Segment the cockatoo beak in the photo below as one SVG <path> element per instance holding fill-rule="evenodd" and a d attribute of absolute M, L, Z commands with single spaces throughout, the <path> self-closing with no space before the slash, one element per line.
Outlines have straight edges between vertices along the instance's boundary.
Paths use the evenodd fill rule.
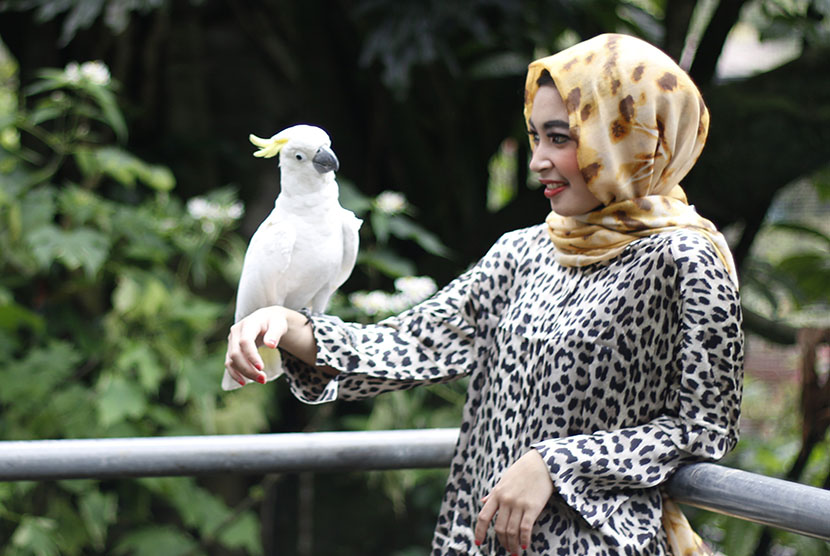
<path fill-rule="evenodd" d="M 317 151 L 312 160 L 313 165 L 319 174 L 324 174 L 330 171 L 337 171 L 339 168 L 339 162 L 332 150 L 322 145 Z"/>

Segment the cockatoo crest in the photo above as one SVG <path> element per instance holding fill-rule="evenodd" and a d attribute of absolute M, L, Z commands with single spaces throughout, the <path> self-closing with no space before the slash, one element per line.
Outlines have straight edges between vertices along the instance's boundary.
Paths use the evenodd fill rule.
<path fill-rule="evenodd" d="M 292 194 L 314 191 L 329 184 L 334 188 L 334 173 L 339 167 L 339 162 L 331 148 L 331 142 L 327 133 L 319 127 L 302 124 L 290 127 L 279 132 L 268 139 L 264 139 L 251 134 L 248 139 L 260 149 L 253 154 L 259 158 L 269 158 L 279 155 L 279 162 L 284 175 L 288 175 L 290 179 L 281 179 L 281 185 L 288 188 Z"/>
<path fill-rule="evenodd" d="M 268 139 L 264 139 L 256 136 L 253 134 L 249 134 L 249 140 L 256 146 L 261 148 L 253 154 L 255 157 L 264 158 L 271 158 L 277 155 L 283 146 L 289 141 L 289 137 L 280 137 L 280 134 L 277 134 Z"/>

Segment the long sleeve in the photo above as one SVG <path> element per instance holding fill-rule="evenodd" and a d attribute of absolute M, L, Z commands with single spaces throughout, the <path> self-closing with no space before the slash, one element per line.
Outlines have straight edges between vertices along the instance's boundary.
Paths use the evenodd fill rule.
<path fill-rule="evenodd" d="M 321 403 L 336 399 L 353 400 L 372 397 L 386 391 L 407 389 L 420 385 L 452 380 L 472 373 L 479 366 L 486 341 L 490 337 L 489 328 L 494 319 L 493 314 L 503 302 L 502 296 L 492 293 L 494 284 L 505 285 L 510 279 L 511 256 L 500 249 L 497 243 L 482 260 L 429 299 L 395 317 L 387 319 L 376 325 L 363 325 L 344 322 L 337 317 L 318 315 L 311 317 L 318 349 L 317 365 L 327 365 L 339 371 L 333 378 L 290 357 L 286 358 L 286 372 L 293 395 L 307 403 Z"/>
<path fill-rule="evenodd" d="M 664 303 L 663 309 L 676 306 L 675 329 L 661 331 L 675 338 L 670 347 L 669 368 L 656 370 L 660 374 L 667 373 L 662 408 L 641 424 L 546 440 L 533 444 L 547 462 L 555 485 L 563 499 L 593 526 L 598 527 L 617 511 L 620 506 L 639 491 L 659 486 L 681 465 L 700 460 L 714 460 L 722 457 L 737 444 L 742 384 L 743 343 L 738 295 L 725 270 L 702 238 L 689 234 L 683 241 L 671 245 L 674 262 L 663 277 L 676 271 L 676 289 L 668 292 L 677 303 Z M 650 347 L 659 351 L 661 343 L 657 342 Z"/>

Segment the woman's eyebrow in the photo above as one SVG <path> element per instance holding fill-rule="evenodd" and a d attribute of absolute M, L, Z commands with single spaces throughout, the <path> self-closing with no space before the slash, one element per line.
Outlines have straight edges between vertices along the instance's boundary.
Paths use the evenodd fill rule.
<path fill-rule="evenodd" d="M 542 125 L 543 129 L 548 130 L 554 128 L 562 128 L 569 129 L 570 127 L 569 123 L 565 121 L 561 120 L 549 120 Z"/>

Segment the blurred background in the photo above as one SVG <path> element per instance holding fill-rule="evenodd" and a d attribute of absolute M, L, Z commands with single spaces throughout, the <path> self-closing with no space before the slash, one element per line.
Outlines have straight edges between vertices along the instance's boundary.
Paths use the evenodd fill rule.
<path fill-rule="evenodd" d="M 740 269 L 748 341 L 742 441 L 726 465 L 830 487 L 830 381 L 830 4 L 825 0 L 261 0 L 1 0 L 0 11 L 0 432 L 1 440 L 347 430 L 458 426 L 465 382 L 383 395 L 372 402 L 302 406 L 281 382 L 224 394 L 219 387 L 237 280 L 248 240 L 280 191 L 277 163 L 253 158 L 248 133 L 266 137 L 297 122 L 326 128 L 340 161 L 341 200 L 364 219 L 359 264 L 329 310 L 346 318 L 372 322 L 417 302 L 467 268 L 505 231 L 542 222 L 550 206 L 527 175 L 528 147 L 521 111 L 525 68 L 530 61 L 605 31 L 644 37 L 680 62 L 702 89 L 713 116 L 709 143 L 684 185 L 693 204 L 727 233 Z M 238 554 L 426 556 L 447 470 L 356 473 L 0 483 L 0 555 L 165 555 Z M 689 509 L 697 530 L 725 554 L 830 554 L 828 544 Z"/>

